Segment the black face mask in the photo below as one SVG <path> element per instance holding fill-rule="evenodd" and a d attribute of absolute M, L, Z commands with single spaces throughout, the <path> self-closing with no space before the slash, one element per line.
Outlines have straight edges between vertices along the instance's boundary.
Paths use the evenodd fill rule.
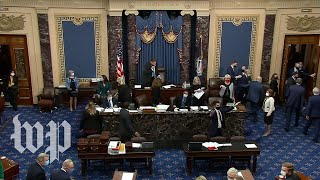
<path fill-rule="evenodd" d="M 278 77 L 276 77 L 273 79 L 278 80 Z"/>
<path fill-rule="evenodd" d="M 220 106 L 215 108 L 218 110 L 220 109 Z"/>
<path fill-rule="evenodd" d="M 242 70 L 242 72 L 245 72 L 245 70 Z"/>

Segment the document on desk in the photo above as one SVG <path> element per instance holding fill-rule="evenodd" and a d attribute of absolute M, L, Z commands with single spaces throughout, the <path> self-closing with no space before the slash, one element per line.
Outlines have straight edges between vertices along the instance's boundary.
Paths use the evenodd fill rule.
<path fill-rule="evenodd" d="M 204 92 L 203 90 L 197 90 L 194 94 L 194 96 L 198 99 L 199 99 L 203 96 Z"/>
<path fill-rule="evenodd" d="M 62 88 L 66 88 L 66 86 L 64 85 L 60 85 L 57 87 Z"/>
<path fill-rule="evenodd" d="M 258 147 L 254 144 L 245 144 L 246 148 L 256 148 Z"/>
<path fill-rule="evenodd" d="M 142 146 L 142 144 L 140 143 L 132 143 L 132 147 L 135 148 L 141 148 Z"/>
<path fill-rule="evenodd" d="M 123 172 L 121 180 L 132 180 L 133 179 L 134 173 Z"/>
<path fill-rule="evenodd" d="M 169 89 L 175 87 L 177 87 L 173 84 L 169 85 L 161 86 L 165 89 Z"/>
<path fill-rule="evenodd" d="M 236 174 L 244 179 L 244 177 L 241 172 L 239 172 Z"/>
<path fill-rule="evenodd" d="M 96 107 L 96 110 L 99 112 L 103 112 L 104 110 L 104 108 L 100 107 Z"/>
<path fill-rule="evenodd" d="M 232 146 L 232 144 L 230 143 L 226 143 L 224 144 L 220 144 L 220 146 Z"/>
<path fill-rule="evenodd" d="M 138 113 L 138 110 L 128 110 L 130 114 L 131 113 Z"/>
<path fill-rule="evenodd" d="M 108 108 L 104 109 L 103 113 L 104 112 L 109 113 L 113 113 L 113 109 Z"/>

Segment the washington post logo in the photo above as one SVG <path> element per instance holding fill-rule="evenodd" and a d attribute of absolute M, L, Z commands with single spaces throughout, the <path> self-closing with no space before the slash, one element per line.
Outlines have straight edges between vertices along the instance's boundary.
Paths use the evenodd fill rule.
<path fill-rule="evenodd" d="M 26 121 L 21 127 L 21 123 L 19 120 L 19 114 L 13 118 L 14 129 L 14 133 L 11 135 L 11 139 L 14 139 L 14 147 L 22 154 L 26 149 L 33 153 L 35 153 L 38 149 L 42 147 L 44 143 L 44 127 L 38 122 L 32 126 Z M 60 161 L 59 160 L 59 154 L 64 152 L 71 147 L 71 125 L 67 121 L 63 121 L 61 124 L 51 121 L 45 126 L 49 126 L 49 131 L 45 134 L 45 138 L 49 138 L 50 144 L 44 152 L 50 154 L 50 163 L 56 160 Z M 22 142 L 21 132 L 24 127 L 26 133 L 25 138 L 25 147 L 21 144 Z M 64 135 L 63 144 L 64 145 L 60 145 L 59 136 L 59 132 L 63 130 Z M 36 137 L 34 137 L 34 129 L 36 132 Z M 36 145 L 33 144 L 34 138 L 36 142 Z"/>

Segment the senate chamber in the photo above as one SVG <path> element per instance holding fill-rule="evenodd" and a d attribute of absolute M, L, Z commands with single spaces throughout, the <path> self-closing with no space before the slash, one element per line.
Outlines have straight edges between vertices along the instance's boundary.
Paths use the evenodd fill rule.
<path fill-rule="evenodd" d="M 320 89 L 320 1 L 314 0 L 128 0 L 0 0 L 0 180 L 22 179 L 31 180 L 107 179 L 122 180 L 140 179 L 147 180 L 239 180 L 270 180 L 274 179 L 303 180 L 320 179 Z"/>

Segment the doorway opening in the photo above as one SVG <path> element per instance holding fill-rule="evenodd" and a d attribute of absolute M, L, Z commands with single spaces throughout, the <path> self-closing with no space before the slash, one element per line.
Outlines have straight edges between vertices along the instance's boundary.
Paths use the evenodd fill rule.
<path fill-rule="evenodd" d="M 320 51 L 319 42 L 319 35 L 287 35 L 285 38 L 285 43 L 283 53 L 283 57 L 281 74 L 280 85 L 280 92 L 279 94 L 281 99 L 284 100 L 284 87 L 287 79 L 291 76 L 290 72 L 293 72 L 293 67 L 294 69 L 296 63 L 300 63 L 302 70 L 303 74 L 301 78 L 303 79 L 303 85 L 305 88 L 305 99 L 312 95 L 312 90 L 316 84 L 316 75 L 314 78 L 313 75 L 314 73 L 318 72 L 319 60 Z"/>

